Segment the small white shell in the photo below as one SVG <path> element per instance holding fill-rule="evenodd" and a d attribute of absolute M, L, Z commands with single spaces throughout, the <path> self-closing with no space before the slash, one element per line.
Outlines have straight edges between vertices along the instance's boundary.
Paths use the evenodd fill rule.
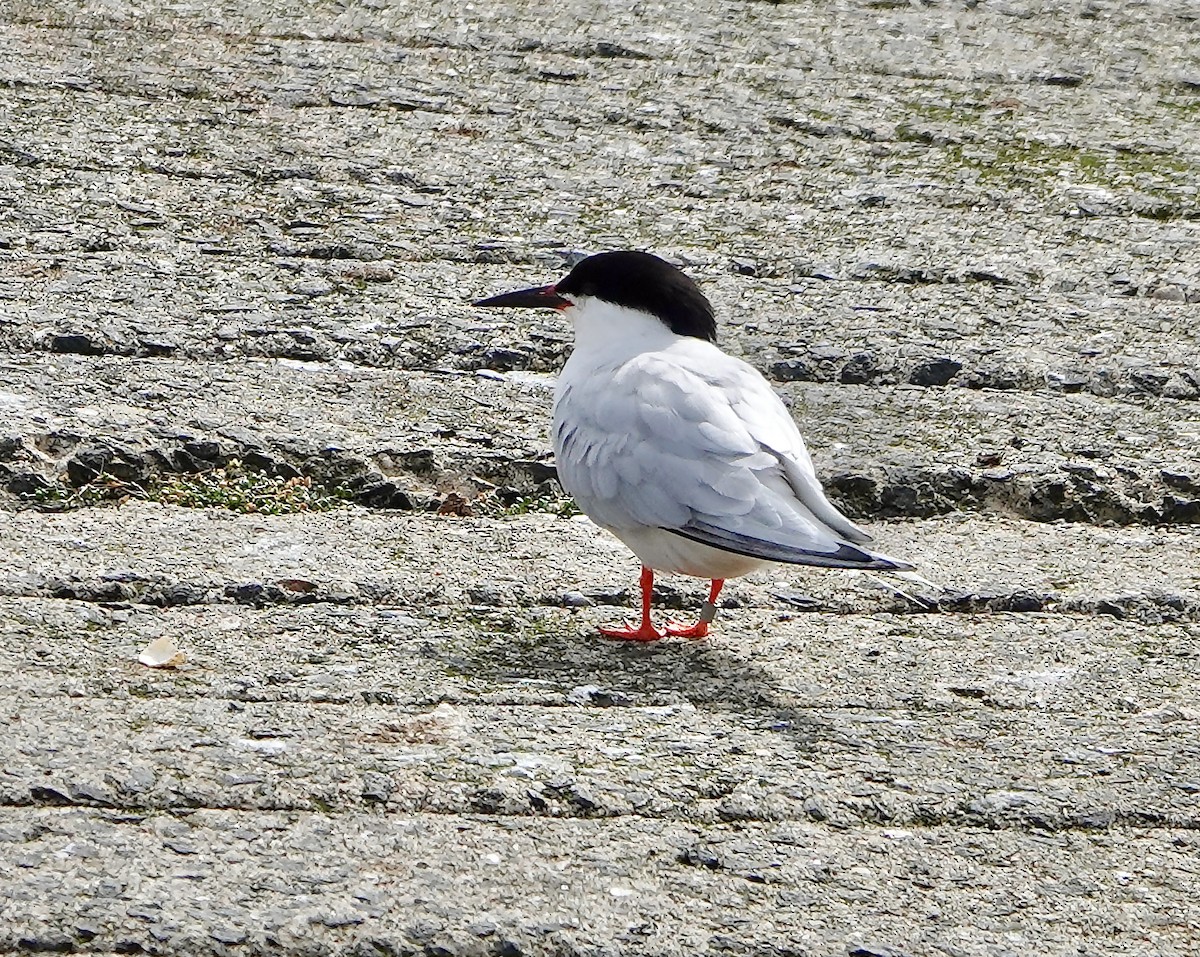
<path fill-rule="evenodd" d="M 151 668 L 174 668 L 186 662 L 186 654 L 179 649 L 173 639 L 164 636 L 156 639 L 149 643 L 142 651 L 138 657 L 139 663 Z"/>

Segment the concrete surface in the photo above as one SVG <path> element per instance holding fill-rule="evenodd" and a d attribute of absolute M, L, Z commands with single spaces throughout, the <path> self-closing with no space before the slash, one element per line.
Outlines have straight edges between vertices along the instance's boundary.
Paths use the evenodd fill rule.
<path fill-rule="evenodd" d="M 1200 18 L 1189 2 L 699 2 L 526 4 L 0 2 L 0 721 L 0 950 L 6 953 L 402 955 L 1172 955 L 1200 953 L 1200 571 L 1200 193 Z M 553 315 L 479 315 L 470 298 L 558 277 L 579 253 L 629 246 L 671 255 L 701 281 L 720 310 L 722 343 L 772 376 L 803 428 L 830 491 L 894 553 L 916 560 L 929 585 L 794 569 L 771 569 L 730 584 L 712 639 L 634 647 L 600 640 L 594 625 L 632 613 L 635 564 L 622 547 L 560 510 L 546 432 L 551 381 L 570 339 Z M 167 484 L 235 462 L 345 498 L 334 510 L 265 515 L 151 502 Z M 694 615 L 703 583 L 663 579 L 658 614 Z M 187 655 L 178 669 L 146 669 L 137 655 L 163 637 Z"/>

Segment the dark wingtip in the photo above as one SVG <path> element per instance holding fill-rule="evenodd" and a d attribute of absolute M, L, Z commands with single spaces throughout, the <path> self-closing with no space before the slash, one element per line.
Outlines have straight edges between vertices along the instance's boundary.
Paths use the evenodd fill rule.
<path fill-rule="evenodd" d="M 915 568 L 911 564 L 877 554 L 847 543 L 840 543 L 836 551 L 828 552 L 798 548 L 779 543 L 743 536 L 702 523 L 693 523 L 681 528 L 667 529 L 675 534 L 728 552 L 773 562 L 833 568 L 880 571 L 906 571 Z"/>

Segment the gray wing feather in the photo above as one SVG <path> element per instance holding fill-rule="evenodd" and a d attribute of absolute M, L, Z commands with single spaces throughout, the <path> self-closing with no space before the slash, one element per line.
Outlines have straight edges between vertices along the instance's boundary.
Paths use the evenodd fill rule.
<path fill-rule="evenodd" d="M 870 538 L 836 510 L 823 493 L 800 434 L 784 406 L 756 370 L 698 341 L 684 345 L 682 355 L 642 354 L 613 370 L 611 377 L 599 377 L 564 388 L 555 400 L 555 440 L 560 480 L 588 516 L 606 528 L 655 526 L 730 551 L 774 561 L 835 567 L 896 568 L 900 563 L 853 546 Z"/>

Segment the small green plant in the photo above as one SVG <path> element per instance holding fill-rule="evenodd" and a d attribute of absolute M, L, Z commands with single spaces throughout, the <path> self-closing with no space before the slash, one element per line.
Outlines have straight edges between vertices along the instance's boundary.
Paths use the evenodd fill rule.
<path fill-rule="evenodd" d="M 102 473 L 92 481 L 75 488 L 54 485 L 39 488 L 27 497 L 46 511 L 65 511 L 111 501 L 120 501 L 131 497 L 131 489 L 142 491 L 135 483 L 128 482 L 106 473 Z"/>
<path fill-rule="evenodd" d="M 153 501 L 195 508 L 225 508 L 237 512 L 271 514 L 328 510 L 343 505 L 349 496 L 348 491 L 341 487 L 330 489 L 314 484 L 310 477 L 283 478 L 265 473 L 245 470 L 239 461 L 233 460 L 226 467 L 203 473 L 179 475 L 157 482 L 151 488 L 148 498 Z"/>
<path fill-rule="evenodd" d="M 477 514 L 489 517 L 503 517 L 525 515 L 535 513 L 553 514 L 563 518 L 569 518 L 582 514 L 572 498 L 548 494 L 526 495 L 506 503 L 494 496 L 483 497 L 472 505 Z"/>
<path fill-rule="evenodd" d="M 192 508 L 223 508 L 241 513 L 274 514 L 328 510 L 344 504 L 350 497 L 350 491 L 340 486 L 331 489 L 314 483 L 310 477 L 284 478 L 267 473 L 246 469 L 239 460 L 232 460 L 223 467 L 204 472 L 155 477 L 143 484 L 102 473 L 90 482 L 76 488 L 49 487 L 33 493 L 32 501 L 49 510 L 66 510 L 110 502 L 120 503 L 130 500 L 152 501 Z"/>

